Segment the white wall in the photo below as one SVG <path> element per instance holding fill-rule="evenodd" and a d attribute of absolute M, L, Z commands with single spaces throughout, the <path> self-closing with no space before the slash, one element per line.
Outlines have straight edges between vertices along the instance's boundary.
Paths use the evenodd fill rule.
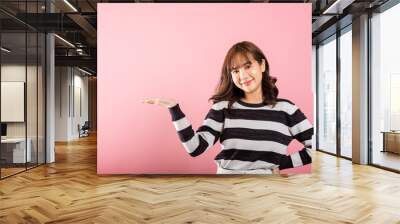
<path fill-rule="evenodd" d="M 55 70 L 55 141 L 68 141 L 68 125 L 67 121 L 69 116 L 68 110 L 69 106 L 68 100 L 69 100 L 68 92 L 68 88 L 70 81 L 69 68 L 65 67 L 56 67 Z"/>
<path fill-rule="evenodd" d="M 28 77 L 29 86 L 36 86 L 36 79 L 33 77 L 36 77 L 36 66 L 29 66 L 14 64 L 6 64 L 1 66 L 1 81 L 5 82 L 9 81 L 10 82 L 15 81 L 22 82 L 26 82 L 26 74 Z M 36 124 L 37 118 L 36 112 L 37 103 L 36 94 L 36 87 L 34 88 L 27 88 L 27 108 L 28 132 L 28 136 L 34 132 L 36 137 Z M 25 130 L 26 122 L 7 122 L 7 137 L 25 137 Z M 8 108 L 2 108 L 2 110 L 6 110 Z"/>
<path fill-rule="evenodd" d="M 76 75 L 76 69 L 75 71 L 74 80 L 75 94 L 74 98 L 75 100 L 74 115 L 74 119 L 72 119 L 72 127 L 74 127 L 72 130 L 72 135 L 74 136 L 78 136 L 78 129 L 76 128 L 78 124 L 83 125 L 85 121 L 88 121 L 88 77 L 83 77 L 79 74 L 83 74 L 81 73 L 77 73 L 80 75 Z M 78 110 L 80 109 L 81 111 Z"/>
<path fill-rule="evenodd" d="M 56 76 L 55 107 L 55 118 L 56 122 L 55 141 L 67 141 L 79 138 L 78 128 L 78 124 L 83 125 L 88 119 L 88 78 L 81 72 L 75 68 L 69 67 L 56 67 Z M 79 108 L 81 104 L 81 113 Z"/>

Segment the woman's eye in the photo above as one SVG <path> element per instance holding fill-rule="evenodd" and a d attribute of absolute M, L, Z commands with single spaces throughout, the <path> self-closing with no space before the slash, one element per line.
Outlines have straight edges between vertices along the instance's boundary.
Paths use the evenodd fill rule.
<path fill-rule="evenodd" d="M 245 68 L 248 69 L 252 66 L 250 65 L 246 65 Z"/>

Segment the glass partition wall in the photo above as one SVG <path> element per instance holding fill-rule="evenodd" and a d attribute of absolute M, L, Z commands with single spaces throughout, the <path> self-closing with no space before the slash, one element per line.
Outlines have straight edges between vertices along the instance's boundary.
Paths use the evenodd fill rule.
<path fill-rule="evenodd" d="M 352 158 L 352 31 L 351 33 L 352 27 L 351 25 L 341 31 L 340 42 L 339 56 L 340 79 L 339 83 L 340 105 L 339 112 L 340 110 L 340 153 L 342 157 Z"/>
<path fill-rule="evenodd" d="M 328 38 L 324 40 L 317 45 L 317 80 L 318 89 L 317 106 L 318 123 L 317 124 L 317 150 L 349 159 L 352 158 L 352 67 L 352 27 L 349 25 Z"/>
<path fill-rule="evenodd" d="M 38 6 L 43 2 L 39 1 L 30 2 L 26 1 L 20 1 L 17 6 L 21 12 L 15 16 L 4 11 L 0 11 L 0 41 L 1 49 L 0 64 L 1 68 L 0 78 L 1 84 L 0 88 L 1 96 L 0 116 L 1 122 L 0 165 L 0 178 L 2 179 L 15 174 L 45 163 L 45 49 L 45 34 L 15 18 L 25 12 L 34 13 L 44 9 Z"/>
<path fill-rule="evenodd" d="M 319 116 L 318 123 L 318 149 L 334 154 L 336 154 L 336 90 L 336 76 L 337 78 L 336 69 L 336 34 L 319 44 L 317 52 L 318 56 L 318 69 L 317 73 L 318 77 L 318 116 Z"/>
<path fill-rule="evenodd" d="M 400 4 L 398 4 L 382 12 L 374 13 L 371 19 L 371 54 L 370 107 L 370 139 L 372 144 L 370 146 L 370 163 L 377 166 L 400 172 L 400 66 L 398 54 L 400 51 L 400 34 L 397 27 L 400 20 Z"/>
<path fill-rule="evenodd" d="M 400 18 L 400 4 L 395 1 L 389 1 L 370 12 L 368 30 L 367 34 L 369 42 L 368 49 L 369 54 L 368 71 L 368 164 L 400 173 L 400 64 L 397 56 L 400 51 L 400 34 L 397 29 Z M 316 45 L 317 77 L 317 140 L 317 150 L 352 160 L 352 54 L 352 24 L 339 31 L 334 35 L 324 40 Z"/>

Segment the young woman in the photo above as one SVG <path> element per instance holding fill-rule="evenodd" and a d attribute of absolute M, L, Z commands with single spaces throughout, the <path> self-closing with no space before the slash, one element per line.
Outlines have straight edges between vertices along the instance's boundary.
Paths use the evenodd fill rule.
<path fill-rule="evenodd" d="M 276 173 L 277 170 L 301 166 L 311 163 L 311 141 L 313 133 L 313 127 L 298 107 L 288 100 L 277 98 L 278 90 L 275 84 L 276 79 L 270 76 L 268 62 L 262 51 L 251 42 L 244 41 L 238 43 L 231 47 L 226 56 L 223 64 L 220 81 L 217 87 L 216 92 L 210 99 L 214 102 L 201 127 L 194 131 L 191 125 L 175 100 L 156 98 L 143 100 L 144 103 L 155 104 L 168 108 L 171 114 L 173 123 L 186 150 L 192 157 L 200 155 L 216 143 L 219 139 L 223 150 L 214 158 L 218 168 L 217 174 L 265 174 Z M 293 154 L 287 156 L 287 146 L 294 138 L 303 144 L 304 148 Z"/>

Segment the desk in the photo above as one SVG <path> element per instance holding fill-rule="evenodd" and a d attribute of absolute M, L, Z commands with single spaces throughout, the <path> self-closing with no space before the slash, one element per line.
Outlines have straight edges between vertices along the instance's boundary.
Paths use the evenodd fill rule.
<path fill-rule="evenodd" d="M 390 152 L 400 154 L 400 132 L 398 131 L 385 131 L 380 133 L 383 133 L 383 151 L 381 152 Z"/>
<path fill-rule="evenodd" d="M 7 138 L 5 139 L 1 139 L 2 149 L 1 156 L 7 161 L 5 162 L 14 163 L 20 163 L 31 162 L 31 148 L 32 142 L 30 138 L 27 138 L 27 146 L 26 155 L 25 152 L 25 138 Z M 10 150 L 9 146 L 13 146 Z M 24 160 L 27 158 L 27 161 Z"/>

